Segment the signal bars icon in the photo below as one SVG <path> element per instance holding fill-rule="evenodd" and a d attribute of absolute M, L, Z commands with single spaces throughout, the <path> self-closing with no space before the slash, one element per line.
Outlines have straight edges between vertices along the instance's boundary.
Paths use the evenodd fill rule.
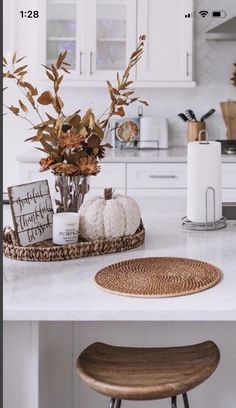
<path fill-rule="evenodd" d="M 191 18 L 196 17 L 196 12 L 195 11 L 187 14 L 185 14 L 185 18 Z"/>

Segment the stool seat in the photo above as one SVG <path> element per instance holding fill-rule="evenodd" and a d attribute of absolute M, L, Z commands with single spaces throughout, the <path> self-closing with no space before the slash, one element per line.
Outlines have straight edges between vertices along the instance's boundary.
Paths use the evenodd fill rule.
<path fill-rule="evenodd" d="M 200 344 L 180 347 L 156 348 L 143 348 L 123 347 L 113 346 L 102 343 L 95 343 L 86 348 L 81 354 L 77 361 L 77 371 L 82 380 L 90 387 L 100 393 L 116 399 L 137 400 L 149 400 L 166 398 L 185 393 L 205 381 L 215 371 L 220 359 L 220 353 L 218 348 L 213 341 L 207 341 Z"/>

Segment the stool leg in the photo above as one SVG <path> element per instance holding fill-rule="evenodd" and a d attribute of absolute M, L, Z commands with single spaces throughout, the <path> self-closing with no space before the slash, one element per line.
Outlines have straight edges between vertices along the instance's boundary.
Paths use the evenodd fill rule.
<path fill-rule="evenodd" d="M 171 397 L 171 408 L 177 408 L 177 398 L 178 397 L 175 396 Z"/>
<path fill-rule="evenodd" d="M 115 407 L 116 399 L 114 398 L 112 398 L 110 399 L 109 408 L 114 408 Z"/>
<path fill-rule="evenodd" d="M 188 397 L 187 398 L 187 393 L 183 393 L 182 397 L 183 395 L 184 406 L 185 408 L 189 408 Z"/>
<path fill-rule="evenodd" d="M 121 399 L 117 399 L 116 406 L 116 408 L 120 408 L 121 406 Z"/>

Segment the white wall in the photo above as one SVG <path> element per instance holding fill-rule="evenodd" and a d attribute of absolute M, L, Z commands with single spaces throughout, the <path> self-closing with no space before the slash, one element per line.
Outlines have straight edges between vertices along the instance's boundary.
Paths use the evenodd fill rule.
<path fill-rule="evenodd" d="M 236 98 L 236 88 L 232 86 L 229 80 L 233 70 L 233 64 L 236 60 L 236 42 L 217 42 L 213 41 L 207 42 L 204 38 L 204 32 L 225 20 L 223 19 L 203 18 L 199 16 L 195 20 L 195 64 L 197 87 L 192 89 L 141 89 L 136 92 L 148 101 L 151 106 L 145 109 L 145 115 L 163 115 L 168 117 L 170 124 L 170 145 L 182 145 L 186 143 L 185 129 L 186 125 L 177 117 L 178 113 L 190 108 L 196 111 L 197 116 L 201 115 L 211 108 L 215 108 L 217 112 L 207 123 L 211 139 L 225 138 L 225 127 L 219 107 L 219 101 Z M 14 26 L 13 38 L 14 44 L 13 49 L 18 51 L 20 55 L 27 55 L 32 74 L 32 79 L 36 79 L 35 75 L 37 63 L 37 50 L 40 45 L 40 37 L 38 41 L 32 28 L 43 23 L 43 18 L 36 20 L 22 20 L 17 11 L 37 8 L 38 0 L 4 0 L 5 5 L 13 1 L 16 5 L 16 9 L 13 15 L 13 19 L 4 31 L 4 36 L 8 36 Z M 28 150 L 29 146 L 23 143 L 24 139 L 29 136 L 28 125 L 12 115 L 5 115 L 4 120 L 4 187 L 18 183 L 17 171 L 15 158 L 16 154 Z M 66 102 L 67 112 L 78 108 L 92 106 L 97 113 L 102 113 L 108 102 L 107 92 L 103 89 L 64 88 L 62 94 Z M 227 11 L 227 19 L 236 14 L 236 0 L 199 0 L 195 2 L 195 10 L 205 9 L 210 10 L 223 9 Z M 15 91 L 9 88 L 6 92 L 6 103 L 14 103 L 16 99 Z M 136 108 L 131 107 L 128 113 L 136 113 Z M 39 83 L 39 88 L 43 89 Z"/>

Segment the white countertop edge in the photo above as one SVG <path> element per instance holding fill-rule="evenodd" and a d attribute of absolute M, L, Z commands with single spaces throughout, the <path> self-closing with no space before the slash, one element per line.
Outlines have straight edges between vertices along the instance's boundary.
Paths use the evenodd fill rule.
<path fill-rule="evenodd" d="M 187 163 L 187 144 L 183 146 L 171 146 L 167 149 L 147 150 L 143 149 L 139 150 L 125 149 L 112 149 L 107 151 L 105 157 L 99 162 L 104 163 Z M 32 149 L 19 154 L 16 156 L 16 160 L 18 163 L 31 164 L 38 164 L 39 160 L 45 156 L 42 152 Z M 221 163 L 236 163 L 236 155 L 221 155 Z"/>
<path fill-rule="evenodd" d="M 96 314 L 84 310 L 79 312 L 70 310 L 66 312 L 62 311 L 49 310 L 45 311 L 39 310 L 40 311 L 18 310 L 9 310 L 3 314 L 3 321 L 64 321 L 80 322 L 106 321 L 135 322 L 161 322 L 165 321 L 172 322 L 200 322 L 204 321 L 215 322 L 236 322 L 236 311 L 225 311 L 220 310 L 197 312 L 193 318 L 194 311 L 185 311 L 184 316 L 182 311 L 174 312 L 162 311 L 156 315 L 152 313 L 143 313 L 139 311 L 132 313 L 130 311 L 119 311 L 116 316 L 114 312 L 109 313 L 102 311 L 96 311 Z M 49 314 L 51 318 L 47 318 Z"/>

